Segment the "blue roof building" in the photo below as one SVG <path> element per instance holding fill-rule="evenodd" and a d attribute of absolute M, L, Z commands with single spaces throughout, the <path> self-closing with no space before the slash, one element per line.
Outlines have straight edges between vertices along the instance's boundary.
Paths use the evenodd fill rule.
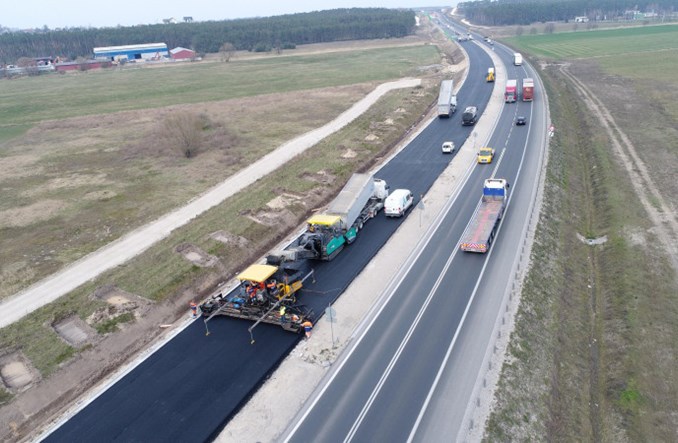
<path fill-rule="evenodd" d="M 93 49 L 95 59 L 104 59 L 109 61 L 132 60 L 158 60 L 169 57 L 168 49 L 166 43 L 150 43 L 148 44 L 118 46 L 100 47 Z"/>

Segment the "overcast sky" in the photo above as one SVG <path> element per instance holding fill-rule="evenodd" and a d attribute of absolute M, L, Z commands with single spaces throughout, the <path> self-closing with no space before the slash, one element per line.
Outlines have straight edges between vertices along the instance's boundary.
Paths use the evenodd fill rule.
<path fill-rule="evenodd" d="M 190 16 L 197 21 L 233 19 L 238 18 L 279 15 L 290 13 L 353 7 L 409 7 L 413 8 L 448 3 L 445 1 L 415 0 L 288 0 L 108 0 L 2 0 L 0 11 L 0 26 L 22 29 L 40 28 L 46 25 L 51 29 L 62 27 L 90 26 L 95 27 L 160 23 L 163 18 L 175 18 L 180 21 L 185 16 Z"/>

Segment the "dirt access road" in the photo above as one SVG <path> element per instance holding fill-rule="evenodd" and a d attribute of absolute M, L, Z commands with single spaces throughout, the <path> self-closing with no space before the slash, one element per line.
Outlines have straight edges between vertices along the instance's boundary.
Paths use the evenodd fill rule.
<path fill-rule="evenodd" d="M 176 229 L 283 165 L 290 159 L 300 154 L 326 137 L 347 125 L 373 105 L 381 96 L 394 89 L 411 88 L 422 84 L 420 79 L 407 78 L 392 82 L 384 83 L 328 124 L 285 143 L 277 149 L 187 204 L 156 220 L 135 230 L 115 241 L 86 256 L 58 272 L 0 303 L 0 328 L 11 324 L 48 303 L 52 302 L 74 289 L 104 272 L 128 261 L 168 235 Z"/>

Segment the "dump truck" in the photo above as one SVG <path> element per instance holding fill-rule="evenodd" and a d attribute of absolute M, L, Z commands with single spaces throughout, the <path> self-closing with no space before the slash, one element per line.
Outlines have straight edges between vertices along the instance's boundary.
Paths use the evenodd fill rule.
<path fill-rule="evenodd" d="M 522 100 L 525 101 L 531 101 L 533 100 L 534 92 L 534 80 L 531 78 L 524 78 L 522 84 Z"/>
<path fill-rule="evenodd" d="M 486 76 L 486 82 L 494 82 L 495 80 L 495 70 L 493 67 L 489 67 L 491 68 L 488 68 Z"/>
<path fill-rule="evenodd" d="M 296 294 L 302 287 L 305 280 L 314 275 L 306 261 L 300 261 L 277 266 L 268 264 L 253 264 L 235 277 L 240 283 L 236 290 L 231 295 L 225 295 L 221 293 L 214 295 L 200 305 L 200 310 L 205 320 L 205 324 L 215 316 L 220 315 L 255 321 L 254 325 L 250 327 L 250 331 L 259 323 L 277 324 L 287 331 L 298 332 L 303 329 L 302 324 L 311 318 L 312 313 L 297 301 Z"/>
<path fill-rule="evenodd" d="M 509 184 L 505 179 L 493 179 L 485 179 L 482 197 L 479 205 L 464 232 L 460 244 L 460 249 L 469 252 L 473 252 L 484 253 L 488 251 L 496 234 L 498 228 L 507 203 Z"/>
<path fill-rule="evenodd" d="M 441 83 L 438 101 L 438 117 L 448 117 L 456 111 L 456 107 L 457 103 L 456 96 L 454 93 L 454 80 L 443 80 Z"/>
<path fill-rule="evenodd" d="M 310 217 L 306 223 L 306 231 L 288 249 L 271 252 L 268 259 L 272 264 L 307 259 L 330 261 L 342 250 L 345 245 L 353 243 L 366 222 L 375 216 L 384 206 L 384 201 L 388 197 L 389 187 L 385 181 L 375 178 L 369 174 L 354 174 L 338 195 L 329 205 L 326 212 Z"/>
<path fill-rule="evenodd" d="M 505 94 L 505 103 L 511 103 L 516 102 L 517 98 L 517 80 L 513 79 L 509 79 L 506 83 Z"/>

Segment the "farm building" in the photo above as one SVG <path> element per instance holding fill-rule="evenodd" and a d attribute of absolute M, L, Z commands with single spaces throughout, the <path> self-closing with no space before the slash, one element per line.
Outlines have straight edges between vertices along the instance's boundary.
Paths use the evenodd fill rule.
<path fill-rule="evenodd" d="M 196 55 L 195 51 L 185 48 L 181 47 L 177 47 L 169 51 L 172 59 L 177 60 L 195 59 Z"/>
<path fill-rule="evenodd" d="M 99 47 L 93 49 L 94 53 L 94 58 L 99 60 L 104 59 L 109 61 L 132 60 L 159 60 L 169 56 L 166 43 L 151 43 L 149 44 L 129 45 L 121 46 Z"/>

